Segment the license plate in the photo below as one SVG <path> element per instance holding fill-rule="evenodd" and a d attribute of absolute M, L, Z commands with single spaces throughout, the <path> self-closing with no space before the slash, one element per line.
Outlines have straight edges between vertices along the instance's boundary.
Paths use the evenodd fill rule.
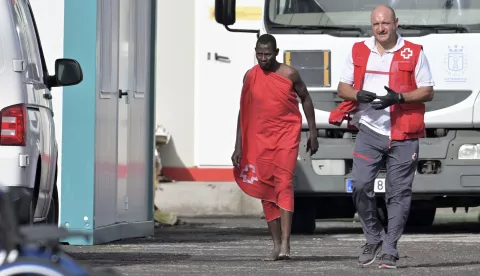
<path fill-rule="evenodd" d="M 374 184 L 374 192 L 377 193 L 385 193 L 385 179 L 381 178 L 377 179 L 375 179 Z M 351 179 L 346 179 L 346 192 L 348 193 L 352 193 L 353 191 L 353 189 Z"/>

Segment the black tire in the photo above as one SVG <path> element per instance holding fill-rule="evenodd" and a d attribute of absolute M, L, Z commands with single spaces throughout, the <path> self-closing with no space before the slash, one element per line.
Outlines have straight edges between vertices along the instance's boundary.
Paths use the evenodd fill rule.
<path fill-rule="evenodd" d="M 47 224 L 58 225 L 59 215 L 59 209 L 58 190 L 56 184 L 56 175 L 55 177 L 55 182 L 54 189 L 52 193 L 52 196 L 48 213 L 45 221 Z"/>
<path fill-rule="evenodd" d="M 436 212 L 436 208 L 434 207 L 425 207 L 427 208 L 423 208 L 413 209 L 411 210 L 408 218 L 406 226 L 411 227 L 427 227 L 432 226 L 435 218 Z"/>
<path fill-rule="evenodd" d="M 427 227 L 432 226 L 435 218 L 436 212 L 436 207 L 424 207 L 422 208 L 412 208 L 410 212 L 406 223 L 406 227 Z M 384 227 L 386 231 L 388 227 L 388 215 L 386 207 L 378 208 L 377 217 Z"/>
<path fill-rule="evenodd" d="M 43 223 L 51 225 L 58 225 L 59 217 L 59 202 L 57 185 L 57 181 L 58 165 L 56 165 L 54 178 L 52 195 L 48 212 L 46 217 Z"/>
<path fill-rule="evenodd" d="M 310 204 L 308 199 L 304 198 L 295 198 L 295 208 L 292 220 L 292 224 L 291 233 L 294 234 L 309 234 L 313 233 L 316 227 L 316 210 L 315 205 Z"/>
<path fill-rule="evenodd" d="M 33 225 L 34 223 L 34 214 L 35 210 L 34 208 L 34 204 L 33 200 L 31 200 L 28 209 L 28 211 L 24 213 L 22 211 L 22 214 L 17 214 L 18 216 L 18 223 L 21 225 Z"/>
<path fill-rule="evenodd" d="M 386 207 L 381 207 L 377 208 L 377 219 L 379 220 L 383 227 L 385 231 L 387 231 L 388 225 L 388 215 Z"/>
<path fill-rule="evenodd" d="M 35 186 L 34 190 L 29 207 L 28 212 L 27 212 L 23 214 L 16 213 L 19 217 L 18 221 L 20 225 L 30 225 L 34 224 L 34 217 L 38 199 L 39 188 L 40 184 L 41 170 L 41 168 L 38 164 L 37 167 L 35 178 Z"/>

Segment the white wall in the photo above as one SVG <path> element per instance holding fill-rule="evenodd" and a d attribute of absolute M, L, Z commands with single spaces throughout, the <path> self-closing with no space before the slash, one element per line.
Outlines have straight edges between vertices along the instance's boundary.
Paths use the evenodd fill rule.
<path fill-rule="evenodd" d="M 243 84 L 242 80 L 245 74 L 255 63 L 254 49 L 257 38 L 255 33 L 228 32 L 223 25 L 218 24 L 212 15 L 215 2 L 214 0 L 204 0 L 195 2 L 195 12 L 196 16 L 195 30 L 196 42 L 195 65 L 196 69 L 195 76 L 196 83 L 195 94 L 195 165 L 201 168 L 215 168 L 227 170 L 232 166 L 230 158 L 235 146 L 238 113 L 240 97 Z M 262 0 L 236 0 L 236 6 L 237 10 L 236 21 L 232 28 L 237 29 L 259 29 L 261 25 Z M 216 60 L 212 56 L 216 53 L 221 56 L 228 57 L 228 61 Z"/>
<path fill-rule="evenodd" d="M 55 59 L 63 57 L 64 21 L 64 0 L 48 0 L 48 6 L 45 0 L 30 0 L 30 3 L 33 10 L 42 45 L 47 66 L 50 75 L 54 74 Z M 61 197 L 61 181 L 62 137 L 62 116 L 63 90 L 60 86 L 52 89 L 52 100 L 54 115 L 54 119 L 56 131 L 56 135 L 59 149 L 57 182 L 59 197 Z M 61 214 L 61 206 L 59 206 L 60 212 Z"/>
<path fill-rule="evenodd" d="M 157 2 L 156 59 L 156 124 L 164 126 L 172 135 L 171 141 L 161 149 L 162 165 L 166 167 L 190 167 L 194 165 L 194 92 L 195 69 L 194 65 L 195 57 L 195 10 L 194 0 L 182 0 L 180 5 L 179 0 L 163 0 Z"/>
<path fill-rule="evenodd" d="M 183 0 L 180 10 L 178 0 L 157 1 L 156 82 L 156 125 L 163 125 L 172 136 L 171 142 L 159 150 L 163 168 L 194 167 L 220 167 L 231 166 L 230 156 L 234 146 L 235 139 L 236 119 L 242 78 L 247 69 L 254 65 L 254 57 L 253 50 L 256 39 L 255 34 L 235 33 L 229 32 L 211 17 L 216 0 L 205 0 L 199 1 Z M 239 11 L 235 28 L 259 29 L 262 24 L 258 12 L 263 7 L 263 0 L 238 0 L 236 4 Z M 229 64 L 207 59 L 208 53 L 228 56 L 231 60 Z"/>

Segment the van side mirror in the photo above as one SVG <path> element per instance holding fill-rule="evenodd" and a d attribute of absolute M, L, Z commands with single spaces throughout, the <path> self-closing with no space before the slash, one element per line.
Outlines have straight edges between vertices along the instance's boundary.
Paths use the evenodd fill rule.
<path fill-rule="evenodd" d="M 236 21 L 236 0 L 215 0 L 215 19 L 217 23 L 227 26 L 229 25 L 233 25 Z"/>
<path fill-rule="evenodd" d="M 55 61 L 55 69 L 54 84 L 52 84 L 52 87 L 59 86 L 69 86 L 79 84 L 83 79 L 83 72 L 80 65 L 76 60 L 72 59 L 61 58 Z"/>

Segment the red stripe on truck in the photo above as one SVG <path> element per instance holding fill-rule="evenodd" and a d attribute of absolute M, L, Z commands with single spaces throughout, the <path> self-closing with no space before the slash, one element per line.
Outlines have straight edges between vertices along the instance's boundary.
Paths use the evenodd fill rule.
<path fill-rule="evenodd" d="M 224 182 L 230 182 L 235 181 L 232 168 L 192 168 L 170 167 L 163 167 L 162 171 L 165 176 L 173 180 L 178 181 L 201 181 Z"/>

